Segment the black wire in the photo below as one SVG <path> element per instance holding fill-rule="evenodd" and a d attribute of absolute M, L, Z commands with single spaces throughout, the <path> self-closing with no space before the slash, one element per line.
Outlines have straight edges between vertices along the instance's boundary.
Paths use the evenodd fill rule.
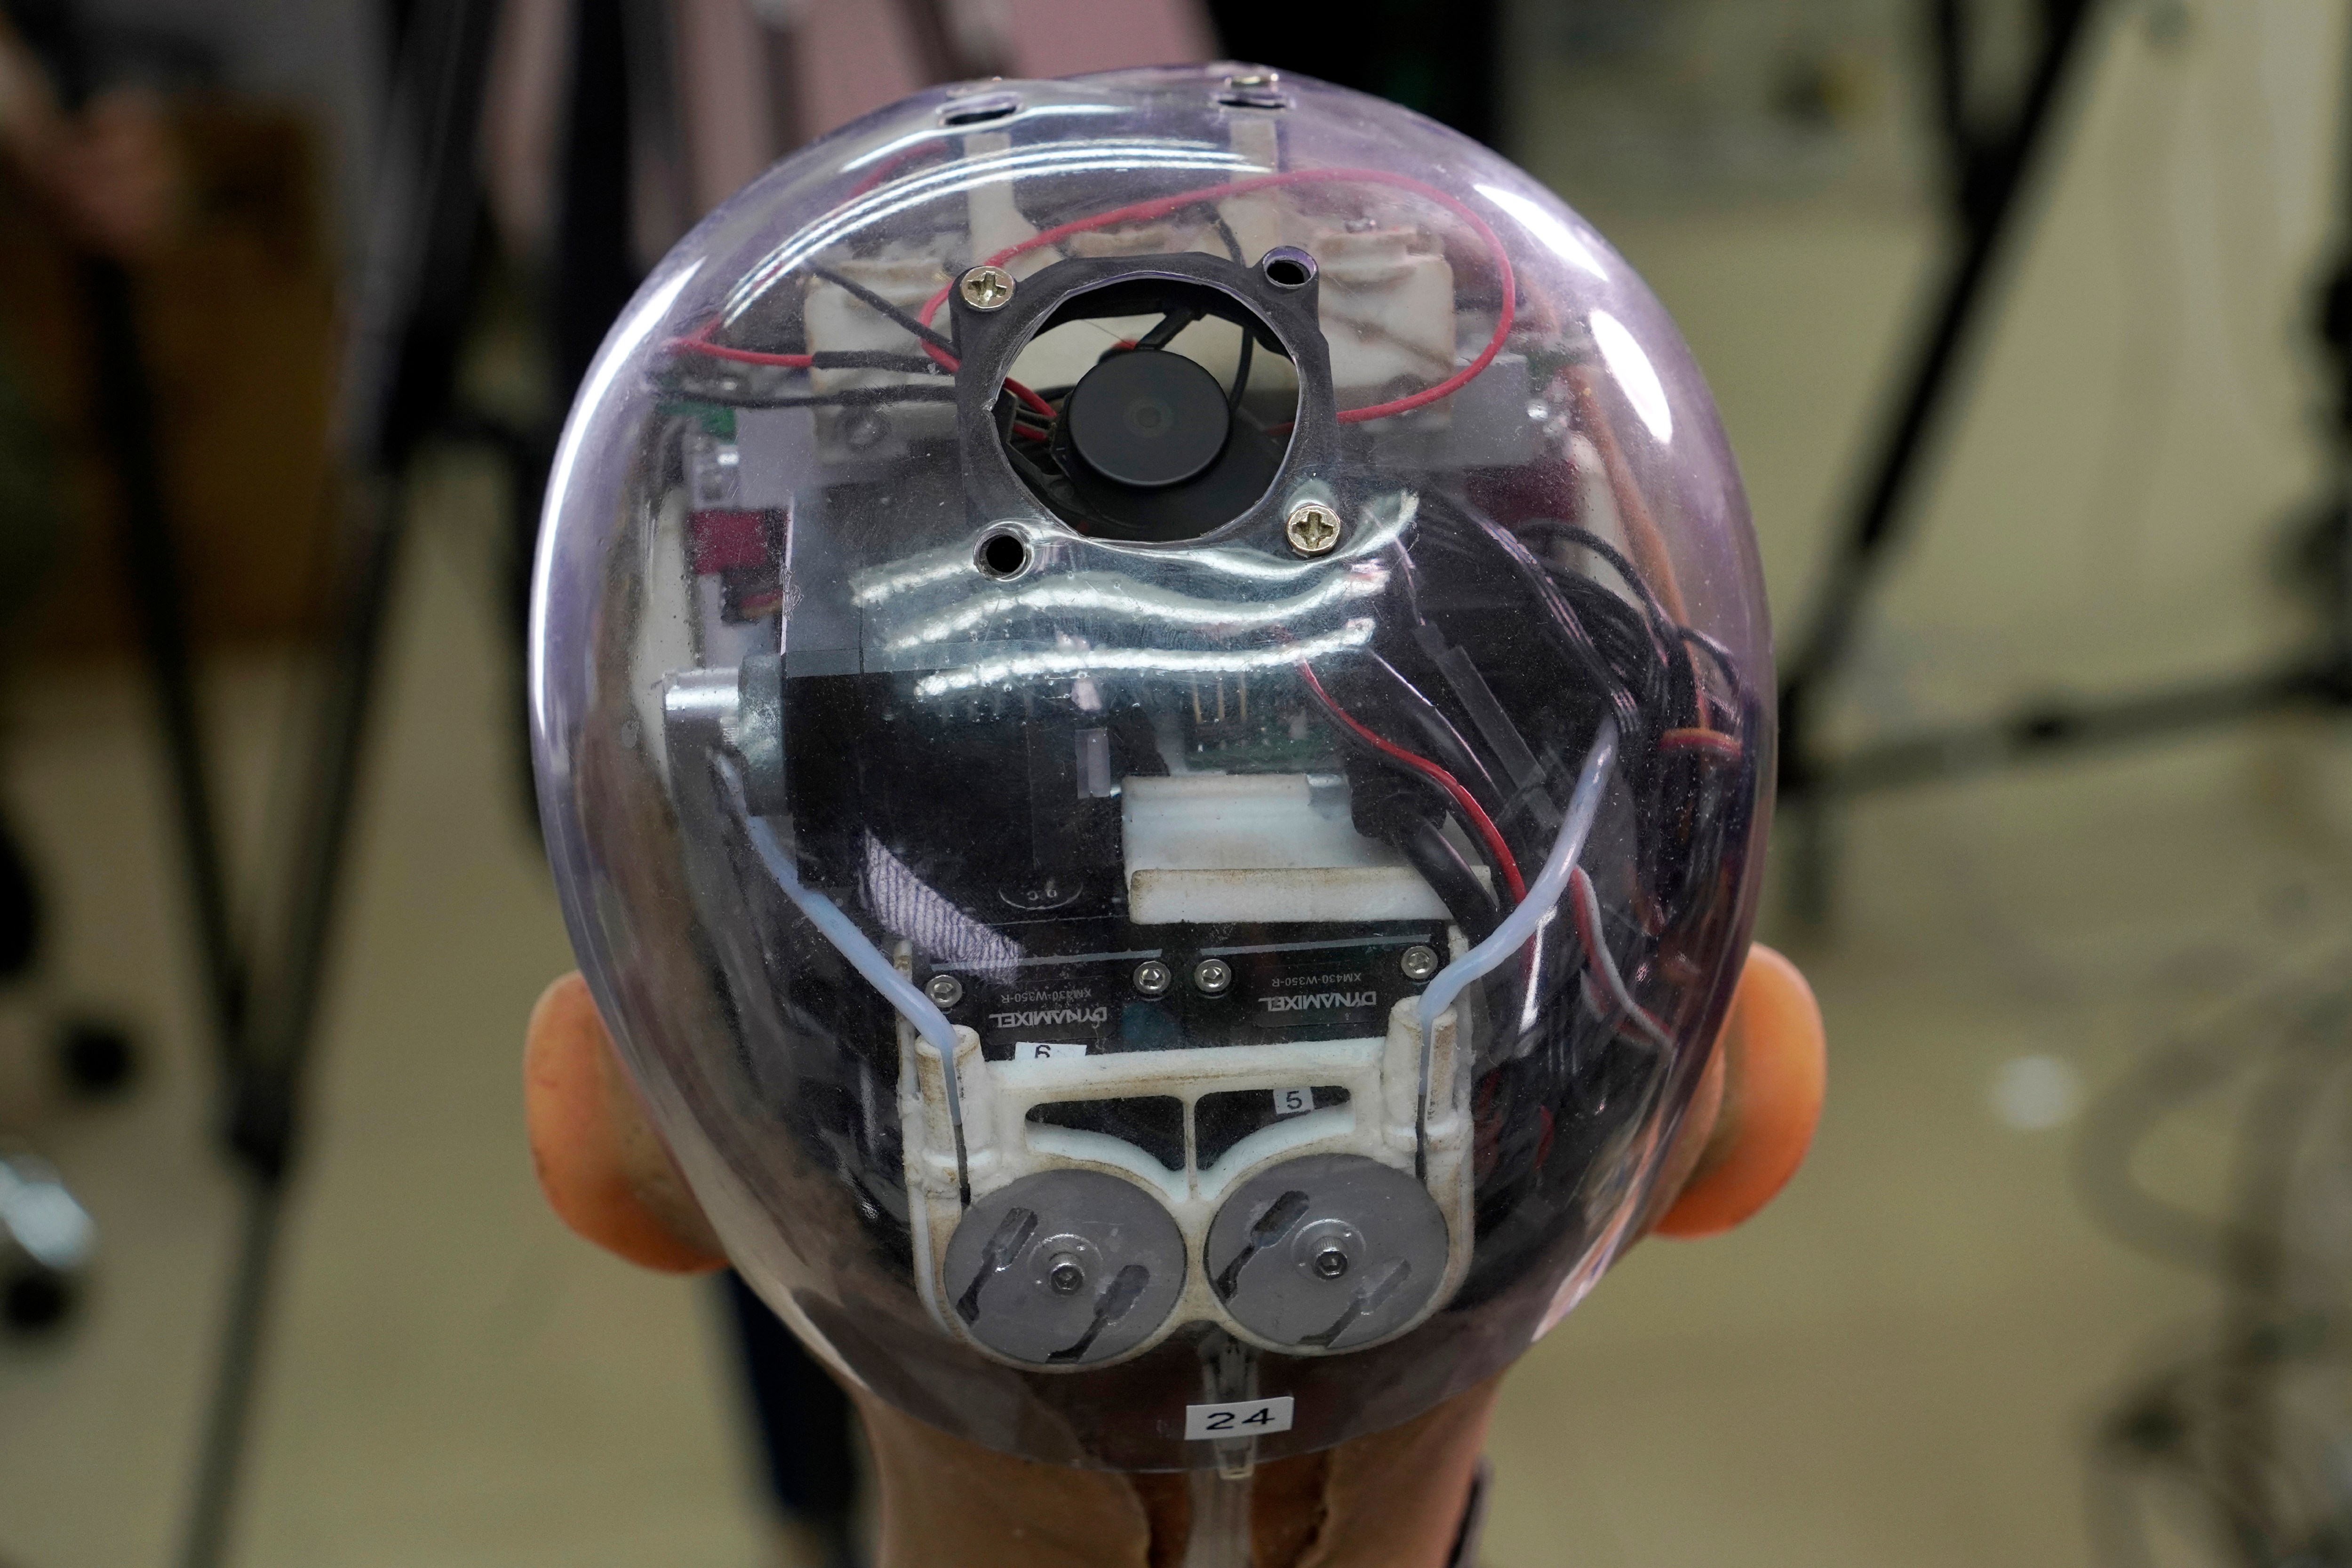
<path fill-rule="evenodd" d="M 1467 528 L 1495 547 L 1537 599 L 1551 635 L 1586 672 L 1614 709 L 1623 753 L 1630 756 L 1643 752 L 1652 729 L 1630 685 L 1602 654 L 1590 630 L 1562 595 L 1549 570 L 1505 528 L 1459 499 L 1433 489 L 1422 497 L 1423 511 L 1434 518 Z"/>
<path fill-rule="evenodd" d="M 1161 350 L 1177 335 L 1201 319 L 1203 312 L 1196 307 L 1186 306 L 1166 312 L 1155 326 L 1135 343 L 1133 350 L 1114 351 Z"/>
<path fill-rule="evenodd" d="M 1047 493 L 1054 481 L 1030 456 L 1021 451 L 1008 440 L 999 444 L 1010 463 L 1033 489 L 1042 495 Z"/>
<path fill-rule="evenodd" d="M 1658 639 L 1662 656 L 1665 646 L 1672 643 L 1679 628 L 1646 580 L 1637 571 L 1629 559 L 1606 540 L 1590 529 L 1558 519 L 1541 518 L 1517 524 L 1513 533 L 1540 532 L 1562 538 L 1600 556 L 1643 602 Z M 1544 563 L 1557 574 L 1566 570 L 1548 561 Z"/>
<path fill-rule="evenodd" d="M 1723 677 L 1736 698 L 1745 696 L 1746 686 L 1729 652 L 1720 642 L 1692 627 L 1683 626 L 1676 629 L 1678 635 L 1685 643 L 1706 653 Z"/>
<path fill-rule="evenodd" d="M 1350 674 L 1360 677 L 1373 693 L 1373 703 L 1364 706 L 1402 720 L 1420 736 L 1423 750 L 1473 792 L 1490 814 L 1499 812 L 1507 798 L 1486 766 L 1455 726 L 1422 689 L 1377 653 L 1366 649 L 1339 667 L 1343 680 Z M 1367 718 L 1367 726 L 1380 731 L 1384 727 Z"/>
<path fill-rule="evenodd" d="M 822 350 L 811 354 L 812 369 L 872 369 L 937 376 L 946 373 L 943 367 L 928 356 L 902 354 L 872 350 Z"/>
<path fill-rule="evenodd" d="M 1213 203 L 1207 209 L 1211 224 L 1228 253 L 1229 258 L 1238 263 L 1247 264 L 1237 237 Z"/>
<path fill-rule="evenodd" d="M 670 395 L 699 403 L 744 409 L 848 407 L 926 402 L 952 402 L 958 393 L 954 385 L 907 385 L 839 389 L 831 392 L 764 396 L 709 392 L 683 387 L 671 387 Z"/>
<path fill-rule="evenodd" d="M 1696 672 L 1684 650 L 1684 644 L 1697 645 L 1707 653 L 1728 681 L 1736 711 L 1746 690 L 1722 645 L 1700 632 L 1676 622 L 1630 560 L 1611 543 L 1587 528 L 1557 519 L 1542 518 L 1518 524 L 1516 533 L 1539 532 L 1565 538 L 1601 556 L 1617 576 L 1639 597 L 1647 613 L 1659 658 L 1669 667 L 1669 681 L 1696 680 Z M 1708 725 L 1711 716 L 1700 706 L 1695 687 L 1690 722 Z M 1576 576 L 1566 567 L 1547 560 L 1543 563 L 1558 579 Z"/>
<path fill-rule="evenodd" d="M 1436 823 L 1424 818 L 1414 818 L 1389 836 L 1442 902 L 1473 943 L 1483 941 L 1500 922 L 1501 913 L 1497 897 L 1486 884 L 1479 881 L 1466 861 Z"/>
<path fill-rule="evenodd" d="M 894 321 L 921 340 L 950 353 L 957 351 L 952 341 L 889 299 L 861 284 L 830 268 L 813 266 L 810 269 L 814 275 L 844 289 L 878 313 Z"/>
<path fill-rule="evenodd" d="M 1422 794 L 1444 815 L 1457 821 L 1489 865 L 1499 887 L 1503 881 L 1503 868 L 1461 805 L 1440 782 L 1369 741 L 1347 721 L 1352 715 L 1313 682 L 1301 681 L 1301 688 L 1328 714 L 1331 728 L 1343 748 L 1410 784 L 1417 794 Z M 1362 797 L 1366 791 L 1351 788 L 1351 797 Z"/>
<path fill-rule="evenodd" d="M 1249 324 L 1241 323 L 1242 345 L 1227 402 L 1229 415 L 1238 412 L 1252 369 L 1256 339 Z M 1207 210 L 1211 223 L 1232 260 L 1246 265 L 1246 260 L 1237 236 L 1213 204 Z"/>

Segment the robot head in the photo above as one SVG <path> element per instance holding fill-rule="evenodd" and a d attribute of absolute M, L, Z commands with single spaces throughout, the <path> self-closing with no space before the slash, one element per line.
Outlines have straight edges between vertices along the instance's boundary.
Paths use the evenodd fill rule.
<path fill-rule="evenodd" d="M 1669 319 L 1620 256 L 1528 177 L 1462 137 L 1369 97 L 1225 68 L 992 84 L 916 97 L 805 148 L 704 222 L 646 283 L 588 374 L 556 459 L 538 569 L 532 703 L 547 834 L 574 943 L 638 1089 L 744 1275 L 833 1366 L 918 1417 L 990 1446 L 1065 1464 L 1232 1469 L 1402 1421 L 1509 1362 L 1582 1295 L 1630 1235 L 1706 1058 L 1746 946 L 1772 762 L 1769 637 L 1743 495 L 1707 394 Z"/>

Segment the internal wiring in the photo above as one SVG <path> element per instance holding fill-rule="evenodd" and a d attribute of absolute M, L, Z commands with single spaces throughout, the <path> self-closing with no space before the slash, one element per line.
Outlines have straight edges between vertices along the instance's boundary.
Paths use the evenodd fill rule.
<path fill-rule="evenodd" d="M 1259 190 L 1317 183 L 1377 184 L 1406 190 L 1444 207 L 1465 222 L 1477 235 L 1497 271 L 1500 297 L 1496 323 L 1486 343 L 1470 362 L 1431 387 L 1383 402 L 1338 413 L 1339 423 L 1359 423 L 1405 413 L 1451 395 L 1484 371 L 1505 345 L 1516 317 L 1516 279 L 1505 247 L 1496 233 L 1472 208 L 1445 192 L 1407 176 L 1372 169 L 1334 168 L 1274 173 L 1131 204 L 1058 225 L 992 255 L 982 265 L 1000 267 L 1040 247 L 1055 246 L 1072 236 L 1124 223 L 1145 222 L 1192 206 Z M 954 286 L 952 282 L 937 292 L 918 314 L 927 323 L 946 301 Z M 1229 247 L 1239 253 L 1229 229 L 1223 230 Z"/>
<path fill-rule="evenodd" d="M 1669 664 L 1675 662 L 1675 649 L 1696 634 L 1680 624 L 1640 570 L 1615 547 L 1588 528 L 1556 519 L 1535 519 L 1517 526 L 1514 534 L 1540 533 L 1565 539 L 1601 557 L 1643 602 L 1661 659 Z M 1695 665 L 1690 668 L 1695 716 L 1703 729 L 1710 716 L 1705 690 Z M 1563 574 L 1565 570 L 1546 562 L 1556 577 Z M 1738 744 L 1727 736 L 1733 755 L 1738 755 Z M 1718 658 L 1727 675 L 1731 674 L 1727 658 Z M 1688 744 L 1674 749 L 1693 749 Z M 1710 650 L 1720 655 L 1719 646 Z"/>
<path fill-rule="evenodd" d="M 738 362 L 786 368 L 811 369 L 814 355 L 807 352 L 773 352 L 744 349 L 719 344 L 698 334 L 672 339 L 669 347 L 675 351 L 692 353 L 701 357 Z"/>
<path fill-rule="evenodd" d="M 885 385 L 845 388 L 827 392 L 786 393 L 772 395 L 730 395 L 726 405 L 736 409 L 860 407 L 931 402 L 947 403 L 954 402 L 957 394 L 952 385 Z"/>
<path fill-rule="evenodd" d="M 814 276 L 843 289 L 871 309 L 908 329 L 919 342 L 929 348 L 953 351 L 955 343 L 929 325 L 926 319 L 912 315 L 886 296 L 834 268 L 815 265 L 810 269 Z"/>
<path fill-rule="evenodd" d="M 1467 204 L 1434 186 L 1387 171 L 1343 168 L 1280 172 L 1128 204 L 1055 226 L 995 254 L 984 264 L 1001 267 L 1020 256 L 1085 233 L 1124 223 L 1137 222 L 1257 190 L 1313 183 L 1377 184 L 1405 190 L 1446 208 L 1476 233 L 1496 270 L 1500 297 L 1496 325 L 1482 349 L 1468 363 L 1428 388 L 1382 402 L 1337 413 L 1339 423 L 1360 423 L 1406 413 L 1452 395 L 1488 368 L 1507 340 L 1516 316 L 1516 279 L 1506 248 L 1494 229 Z M 917 312 L 909 313 L 877 292 L 829 268 L 812 270 L 914 334 L 925 355 L 946 370 L 958 371 L 961 361 L 951 342 L 929 324 L 956 285 L 942 286 Z M 719 343 L 712 337 L 720 323 L 716 317 L 694 332 L 671 340 L 672 350 L 730 361 L 789 369 L 825 368 L 823 354 L 749 350 Z M 1024 407 L 1051 422 L 1060 411 L 1034 390 L 1008 377 L 1003 386 Z M 1241 260 L 1241 248 L 1228 224 L 1212 211 L 1216 229 L 1234 260 Z M 1230 399 L 1237 409 L 1247 370 L 1252 340 L 1245 329 L 1243 359 Z"/>
<path fill-rule="evenodd" d="M 1538 601 L 1547 626 L 1606 695 L 1615 711 L 1619 732 L 1630 747 L 1648 729 L 1643 706 L 1627 679 L 1605 655 L 1581 617 L 1565 599 L 1549 569 L 1507 529 L 1457 498 L 1432 489 L 1421 497 L 1425 516 L 1466 527 L 1471 536 L 1483 538 L 1496 548 Z"/>
<path fill-rule="evenodd" d="M 1593 378 L 1584 367 L 1572 367 L 1565 373 L 1581 425 L 1601 455 L 1605 476 L 1633 554 L 1655 580 L 1658 595 L 1675 622 L 1688 622 L 1689 616 L 1663 534 L 1654 519 L 1601 403 Z"/>
<path fill-rule="evenodd" d="M 1367 650 L 1352 663 L 1355 669 L 1371 679 L 1381 699 L 1389 705 L 1420 734 L 1423 753 L 1463 782 L 1499 819 L 1505 812 L 1508 797 L 1498 781 L 1448 716 L 1404 674 L 1377 652 Z"/>
<path fill-rule="evenodd" d="M 1525 897 L 1486 939 L 1440 970 L 1428 983 L 1419 1001 L 1423 1039 L 1416 1116 L 1416 1168 L 1425 1170 L 1427 1122 L 1437 1020 L 1464 989 L 1497 967 L 1533 941 L 1568 886 L 1597 817 L 1601 796 L 1616 761 L 1619 735 L 1612 721 L 1603 717 L 1583 764 L 1560 826 L 1539 873 L 1532 897 Z"/>
<path fill-rule="evenodd" d="M 1590 528 L 1554 518 L 1534 518 L 1512 526 L 1515 536 L 1538 533 L 1565 540 L 1599 557 L 1641 601 L 1654 634 L 1659 640 L 1662 657 L 1677 625 L 1652 587 L 1636 568 L 1614 545 Z"/>
<path fill-rule="evenodd" d="M 1664 1027 L 1633 997 L 1608 946 L 1598 894 L 1589 874 L 1579 865 L 1570 874 L 1570 888 L 1573 924 L 1591 971 L 1599 976 L 1610 994 L 1611 1004 L 1650 1042 L 1669 1052 L 1674 1043 Z"/>
<path fill-rule="evenodd" d="M 1303 682 L 1324 710 L 1360 741 L 1444 789 L 1494 857 L 1515 907 L 1528 896 L 1519 865 L 1490 814 L 1452 771 L 1380 736 L 1340 706 L 1309 666 L 1298 666 Z M 1673 1040 L 1663 1025 L 1633 998 L 1607 944 L 1597 892 L 1588 873 L 1576 866 L 1569 879 L 1573 927 L 1591 970 L 1599 977 L 1618 1013 L 1651 1043 L 1670 1051 Z M 1711 750 L 1716 740 L 1730 744 L 1735 758 L 1741 754 L 1737 741 L 1711 731 L 1669 732 L 1705 739 Z"/>
<path fill-rule="evenodd" d="M 950 372 L 961 367 L 951 341 L 927 324 L 938 300 L 919 315 L 908 312 L 881 294 L 832 268 L 812 267 L 814 274 L 845 291 L 915 336 L 926 357 Z M 716 318 L 693 333 L 672 340 L 672 350 L 732 361 L 799 369 L 830 368 L 836 361 L 827 352 L 772 352 L 735 348 L 715 342 L 710 336 L 719 324 Z M 1052 420 L 1059 411 L 1033 390 L 1008 377 L 1003 384 L 1024 406 Z M 878 368 L 907 369 L 903 364 Z"/>
<path fill-rule="evenodd" d="M 1363 744 L 1437 785 L 1453 800 L 1492 858 L 1515 905 L 1527 897 L 1527 885 L 1515 854 L 1492 818 L 1457 778 L 1439 765 L 1393 744 L 1357 720 L 1333 699 L 1310 665 L 1303 662 L 1296 667 L 1306 687 L 1329 716 Z"/>

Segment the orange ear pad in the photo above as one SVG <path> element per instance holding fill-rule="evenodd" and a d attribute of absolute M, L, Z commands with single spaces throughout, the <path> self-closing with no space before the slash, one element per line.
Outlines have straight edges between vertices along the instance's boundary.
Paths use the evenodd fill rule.
<path fill-rule="evenodd" d="M 1819 1007 L 1803 976 L 1784 956 L 1761 945 L 1752 946 L 1724 1026 L 1727 1079 L 1720 1122 L 1697 1172 L 1654 1228 L 1658 1234 L 1686 1238 L 1713 1235 L 1734 1228 L 1764 1207 L 1801 1165 L 1818 1123 L 1825 1090 L 1825 1036 Z"/>
<path fill-rule="evenodd" d="M 581 1236 L 640 1266 L 668 1272 L 707 1271 L 722 1266 L 725 1260 L 679 1237 L 646 1201 L 648 1188 L 659 1187 L 678 1202 L 691 1204 L 672 1163 L 634 1103 L 588 988 L 576 972 L 554 982 L 536 1004 L 527 1028 L 525 1056 L 526 1116 L 530 1144 L 541 1187 L 561 1219 Z"/>

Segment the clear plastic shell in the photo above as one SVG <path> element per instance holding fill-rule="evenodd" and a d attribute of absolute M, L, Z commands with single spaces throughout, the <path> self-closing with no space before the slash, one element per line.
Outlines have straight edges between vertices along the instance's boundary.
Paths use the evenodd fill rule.
<path fill-rule="evenodd" d="M 1405 1419 L 1508 1363 L 1576 1301 L 1633 1231 L 1715 1035 L 1746 944 L 1772 768 L 1769 633 L 1741 486 L 1705 387 L 1666 315 L 1622 258 L 1557 200 L 1493 153 L 1395 107 L 1321 84 L 1234 77 L 1226 67 L 991 85 L 913 98 L 805 148 L 706 220 L 646 283 L 588 375 L 556 460 L 539 562 L 532 696 L 546 832 L 575 945 L 638 1089 L 743 1273 L 835 1367 L 924 1421 L 1039 1459 L 1134 1469 L 1204 1468 L 1307 1450 Z"/>

